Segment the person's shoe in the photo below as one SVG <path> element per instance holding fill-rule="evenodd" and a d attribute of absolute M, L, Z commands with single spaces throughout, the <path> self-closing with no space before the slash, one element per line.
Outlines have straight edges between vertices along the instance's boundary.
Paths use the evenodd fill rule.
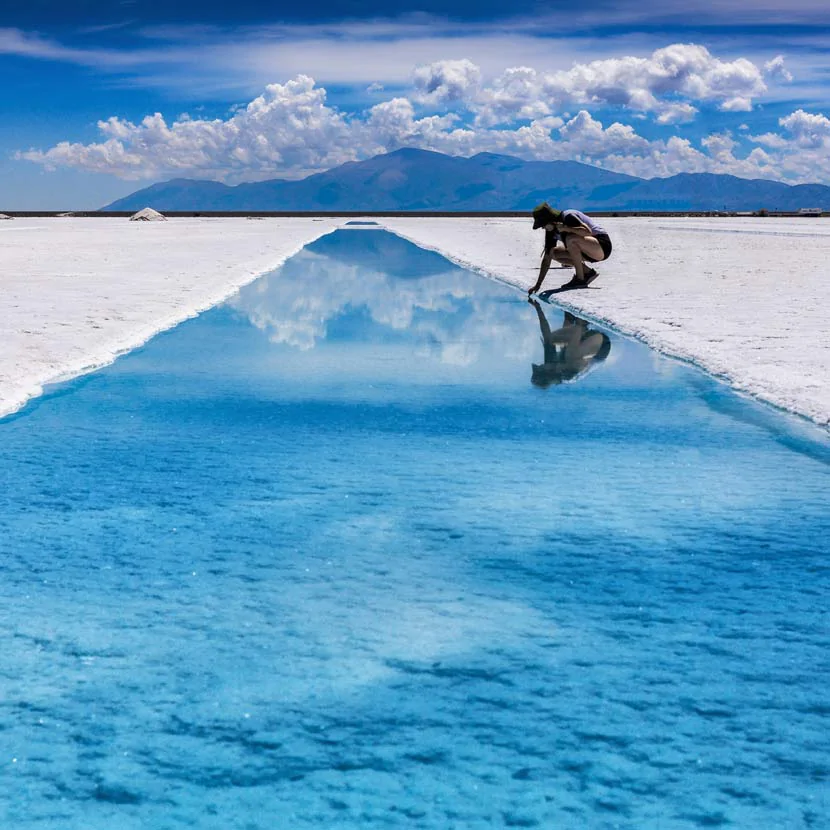
<path fill-rule="evenodd" d="M 600 275 L 595 269 L 591 268 L 586 268 L 584 271 L 584 285 L 588 285 L 596 279 Z"/>

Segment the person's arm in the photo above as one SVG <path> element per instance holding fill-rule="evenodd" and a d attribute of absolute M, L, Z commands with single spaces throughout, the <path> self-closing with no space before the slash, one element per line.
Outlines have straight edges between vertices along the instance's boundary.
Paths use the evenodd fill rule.
<path fill-rule="evenodd" d="M 572 226 L 563 224 L 557 226 L 561 235 L 570 234 L 574 234 L 583 237 L 591 236 L 593 233 L 590 229 L 580 223 L 576 226 Z"/>
<path fill-rule="evenodd" d="M 535 293 L 539 290 L 544 281 L 546 275 L 550 267 L 552 256 L 551 250 L 546 250 L 543 255 L 537 280 L 534 286 L 528 289 L 528 295 Z"/>
<path fill-rule="evenodd" d="M 550 267 L 552 258 L 552 253 L 559 239 L 559 233 L 554 229 L 545 232 L 545 242 L 540 269 L 536 284 L 528 290 L 528 295 L 532 294 L 539 290 Z"/>

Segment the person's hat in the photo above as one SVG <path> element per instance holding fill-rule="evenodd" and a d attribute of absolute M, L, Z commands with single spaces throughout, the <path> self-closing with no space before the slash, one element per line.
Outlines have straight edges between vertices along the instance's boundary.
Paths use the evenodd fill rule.
<path fill-rule="evenodd" d="M 562 214 L 562 212 L 551 207 L 547 202 L 543 202 L 535 207 L 532 212 L 534 220 L 533 229 L 537 229 L 553 223 L 559 221 Z"/>

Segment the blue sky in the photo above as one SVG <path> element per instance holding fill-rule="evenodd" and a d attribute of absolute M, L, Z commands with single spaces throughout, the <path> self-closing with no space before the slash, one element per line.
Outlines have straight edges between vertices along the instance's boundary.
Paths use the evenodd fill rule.
<path fill-rule="evenodd" d="M 597 2 L 581 8 L 552 3 L 441 2 L 430 0 L 408 5 L 346 2 L 285 5 L 238 0 L 232 3 L 77 0 L 73 3 L 31 0 L 0 11 L 0 67 L 5 85 L 0 101 L 0 209 L 93 209 L 154 181 L 184 177 L 239 181 L 298 176 L 407 145 L 465 155 L 485 150 L 541 159 L 570 158 L 646 177 L 705 171 L 790 181 L 830 181 L 830 14 L 825 0 L 757 0 L 686 0 Z"/>

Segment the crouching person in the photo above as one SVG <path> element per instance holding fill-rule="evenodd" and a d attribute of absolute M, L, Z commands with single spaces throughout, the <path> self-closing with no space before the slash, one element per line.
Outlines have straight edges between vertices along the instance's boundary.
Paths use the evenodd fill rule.
<path fill-rule="evenodd" d="M 575 288 L 586 287 L 598 276 L 598 272 L 589 265 L 607 260 L 613 250 L 609 234 L 593 219 L 581 211 L 572 209 L 558 210 L 544 202 L 533 209 L 534 229 L 545 228 L 545 246 L 539 273 L 536 284 L 528 290 L 528 294 L 536 293 L 540 289 L 553 259 L 562 265 L 575 268 L 575 277 L 561 288 Z"/>

